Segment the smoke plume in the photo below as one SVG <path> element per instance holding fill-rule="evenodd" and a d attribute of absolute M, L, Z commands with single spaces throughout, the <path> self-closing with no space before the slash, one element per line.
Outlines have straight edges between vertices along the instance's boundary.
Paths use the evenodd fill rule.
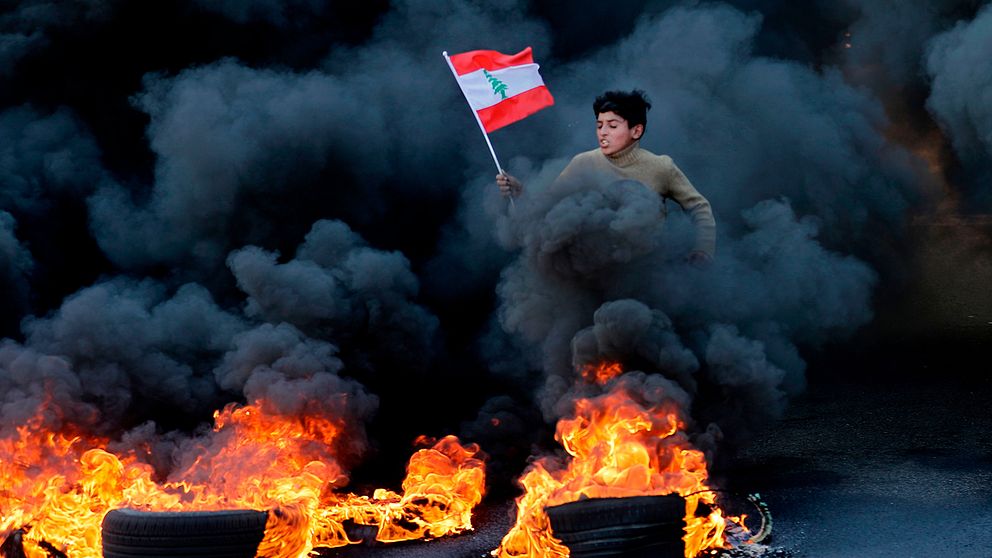
<path fill-rule="evenodd" d="M 55 429 L 68 425 L 113 437 L 120 447 L 153 447 L 150 458 L 162 476 L 191 455 L 215 409 L 261 401 L 275 415 L 339 417 L 353 426 L 342 446 L 352 463 L 402 450 L 418 434 L 462 433 L 493 455 L 493 478 L 508 482 L 579 394 L 576 367 L 606 359 L 621 362 L 645 397 L 676 399 L 692 417 L 693 434 L 708 451 L 741 440 L 780 414 L 805 385 L 810 358 L 873 324 L 879 293 L 899 292 L 913 248 L 906 222 L 928 211 L 935 173 L 942 171 L 976 211 L 986 207 L 992 144 L 987 55 L 992 11 L 973 2 L 815 2 L 802 9 L 790 2 L 638 2 L 610 9 L 609 24 L 589 28 L 602 3 L 573 1 L 565 12 L 543 0 L 371 2 L 357 11 L 309 0 L 185 1 L 164 4 L 25 2 L 0 14 L 0 342 L 0 427 L 5 433 L 30 420 Z M 605 89 L 644 89 L 653 103 L 642 148 L 669 155 L 715 209 L 717 258 L 703 269 L 684 261 L 695 231 L 682 210 L 636 183 L 591 176 L 555 180 L 575 154 L 595 147 L 591 101 Z M 525 193 L 510 204 L 495 191 L 493 161 L 440 53 L 484 49 L 516 52 L 530 45 L 557 104 L 491 135 L 502 166 L 525 183 Z M 930 138 L 933 131 L 955 165 L 935 172 L 906 137 Z"/>
<path fill-rule="evenodd" d="M 990 61 L 986 54 L 992 44 L 989 37 L 992 30 L 992 9 L 986 6 L 973 20 L 959 22 L 951 29 L 932 39 L 927 45 L 926 70 L 932 81 L 931 93 L 926 104 L 949 135 L 955 151 L 968 173 L 967 197 L 979 210 L 988 210 L 992 205 L 992 190 L 989 185 L 992 174 L 992 112 L 988 100 L 992 92 L 992 80 L 989 76 Z"/>

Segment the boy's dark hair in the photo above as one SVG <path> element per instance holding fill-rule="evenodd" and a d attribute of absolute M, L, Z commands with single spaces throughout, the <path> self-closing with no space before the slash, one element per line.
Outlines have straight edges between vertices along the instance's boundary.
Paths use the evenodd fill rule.
<path fill-rule="evenodd" d="M 597 97 L 593 104 L 593 109 L 596 116 L 604 112 L 613 112 L 625 119 L 630 127 L 640 124 L 646 128 L 646 119 L 647 111 L 651 108 L 651 104 L 643 90 L 634 90 L 629 92 L 623 91 L 608 91 Z"/>

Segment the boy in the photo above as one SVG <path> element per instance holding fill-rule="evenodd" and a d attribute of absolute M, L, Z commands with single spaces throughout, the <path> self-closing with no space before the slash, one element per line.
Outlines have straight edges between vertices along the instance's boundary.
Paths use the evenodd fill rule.
<path fill-rule="evenodd" d="M 665 198 L 671 198 L 690 214 L 696 230 L 695 246 L 686 258 L 695 265 L 712 261 L 715 248 L 715 222 L 709 202 L 694 187 L 668 156 L 654 154 L 639 147 L 639 141 L 645 132 L 647 112 L 651 105 L 641 90 L 627 91 L 608 91 L 594 100 L 593 107 L 596 118 L 598 148 L 576 155 L 556 180 L 568 179 L 581 173 L 607 173 L 621 179 L 631 179 L 642 183 Z M 513 176 L 501 172 L 495 179 L 503 196 L 519 196 L 524 186 Z"/>

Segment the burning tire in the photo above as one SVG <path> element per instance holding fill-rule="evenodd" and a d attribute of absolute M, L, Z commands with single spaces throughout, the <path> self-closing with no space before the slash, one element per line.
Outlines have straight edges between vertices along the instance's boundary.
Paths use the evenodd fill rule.
<path fill-rule="evenodd" d="M 571 558 L 584 558 L 621 556 L 629 558 L 683 558 L 684 554 L 685 500 L 677 495 L 589 499 L 546 508 L 553 534 L 569 549 Z"/>
<path fill-rule="evenodd" d="M 250 510 L 237 510 L 202 512 L 146 512 L 129 509 L 111 510 L 105 517 L 102 526 L 103 558 L 134 558 L 154 556 L 192 558 L 253 558 L 263 537 L 268 513 Z"/>

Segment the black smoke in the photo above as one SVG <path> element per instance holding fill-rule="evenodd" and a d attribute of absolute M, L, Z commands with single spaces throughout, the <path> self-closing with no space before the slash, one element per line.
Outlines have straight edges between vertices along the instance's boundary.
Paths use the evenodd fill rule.
<path fill-rule="evenodd" d="M 0 269 L 2 273 L 0 277 L 0 284 L 4 293 L 1 307 L 4 318 L 3 329 L 16 326 L 16 316 L 24 314 L 29 308 L 27 299 L 30 291 L 28 280 L 28 276 L 34 264 L 29 251 L 21 244 L 16 234 L 16 222 L 9 212 L 0 212 Z"/>
<path fill-rule="evenodd" d="M 946 176 L 974 211 L 986 207 L 992 144 L 987 98 L 989 9 L 975 2 L 844 3 L 732 2 L 635 2 L 608 10 L 600 3 L 415 1 L 372 2 L 357 11 L 310 0 L 142 3 L 53 1 L 4 4 L 0 20 L 0 330 L 0 427 L 6 432 L 37 415 L 52 429 L 68 425 L 117 438 L 125 448 L 157 443 L 156 467 L 164 471 L 185 439 L 227 403 L 266 400 L 275 413 L 341 415 L 353 423 L 347 452 L 375 475 L 397 475 L 414 436 L 459 433 L 481 443 L 505 482 L 549 439 L 549 425 L 570 410 L 577 366 L 609 358 L 678 388 L 707 450 L 718 451 L 714 440 L 739 441 L 778 415 L 803 388 L 809 359 L 872 325 L 880 293 L 901 292 L 915 247 L 906 226 L 912 216 L 928 215 L 938 191 L 933 171 L 917 153 L 920 138 L 936 137 L 949 163 Z M 689 221 L 670 200 L 665 223 L 656 218 L 664 203 L 635 183 L 584 177 L 570 184 L 554 181 L 572 155 L 593 147 L 591 100 L 604 89 L 636 87 L 654 101 L 643 147 L 670 155 L 714 207 L 718 228 L 717 258 L 703 270 L 682 261 L 693 235 Z M 494 190 L 494 164 L 440 53 L 483 48 L 514 52 L 531 45 L 557 105 L 491 135 L 502 164 L 526 183 L 525 194 L 509 206 Z"/>
<path fill-rule="evenodd" d="M 927 44 L 925 67 L 932 84 L 932 92 L 927 101 L 927 106 L 947 133 L 964 170 L 965 196 L 972 204 L 985 211 L 992 207 L 992 164 L 992 112 L 988 101 L 992 85 L 988 76 L 989 59 L 981 53 L 987 53 L 990 46 L 989 32 L 992 28 L 992 10 L 986 5 L 973 20 L 957 22 L 953 27 L 932 38 Z"/>

